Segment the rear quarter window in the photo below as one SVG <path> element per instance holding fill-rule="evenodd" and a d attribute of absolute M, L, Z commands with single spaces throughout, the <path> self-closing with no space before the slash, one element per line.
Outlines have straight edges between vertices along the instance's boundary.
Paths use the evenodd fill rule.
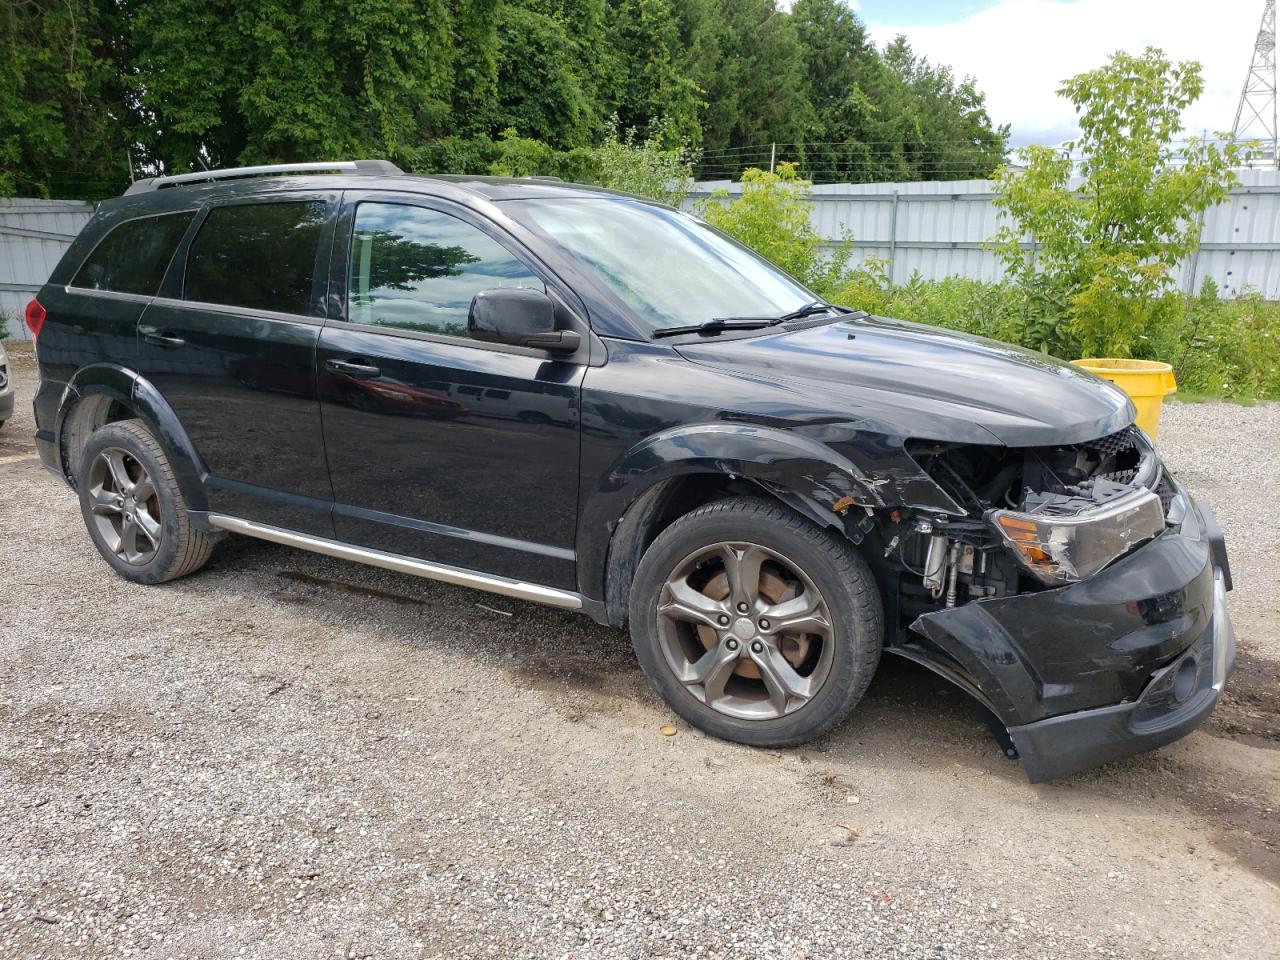
<path fill-rule="evenodd" d="M 193 216 L 193 211 L 133 219 L 117 225 L 101 240 L 76 273 L 70 285 L 75 288 L 154 296 L 158 289 L 176 248 Z"/>
<path fill-rule="evenodd" d="M 188 257 L 184 299 L 292 314 L 311 314 L 318 244 L 328 211 L 324 201 L 291 201 L 215 207 L 211 210 L 193 240 Z"/>

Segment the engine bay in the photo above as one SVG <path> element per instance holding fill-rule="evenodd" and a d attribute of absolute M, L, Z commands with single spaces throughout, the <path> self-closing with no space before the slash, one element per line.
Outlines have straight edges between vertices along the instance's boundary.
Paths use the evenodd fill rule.
<path fill-rule="evenodd" d="M 1148 439 L 1133 426 L 1103 437 L 1073 445 L 1023 448 L 908 440 L 906 451 L 963 512 L 959 516 L 900 509 L 891 510 L 881 523 L 885 562 L 897 580 L 898 596 L 908 622 L 921 613 L 978 600 L 1036 591 L 1082 578 L 1160 532 L 1176 492 Z"/>

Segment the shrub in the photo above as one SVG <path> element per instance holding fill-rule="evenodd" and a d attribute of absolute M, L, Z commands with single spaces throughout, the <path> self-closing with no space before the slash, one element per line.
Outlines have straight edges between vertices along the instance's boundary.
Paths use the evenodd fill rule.
<path fill-rule="evenodd" d="M 489 172 L 494 176 L 517 177 L 550 175 L 555 166 L 556 156 L 554 149 L 541 141 L 519 136 L 515 128 L 506 128 L 495 145 L 498 156 L 490 163 Z"/>
<path fill-rule="evenodd" d="M 697 158 L 687 139 L 678 136 L 671 121 L 664 118 L 652 125 L 649 133 L 643 141 L 638 141 L 635 129 L 619 132 L 618 118 L 614 115 L 608 133 L 602 145 L 588 151 L 593 167 L 587 181 L 609 188 L 650 198 L 674 206 L 679 206 L 686 196 L 692 182 L 692 170 Z"/>

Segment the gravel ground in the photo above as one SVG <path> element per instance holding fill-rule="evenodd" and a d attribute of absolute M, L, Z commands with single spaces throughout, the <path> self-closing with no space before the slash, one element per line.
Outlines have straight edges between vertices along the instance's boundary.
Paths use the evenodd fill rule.
<path fill-rule="evenodd" d="M 1232 550 L 1241 663 L 1227 699 L 1206 727 L 1166 749 L 1054 784 L 1033 786 L 995 750 L 974 707 L 922 670 L 888 661 L 853 717 L 824 741 L 790 751 L 757 751 L 706 738 L 675 720 L 645 685 L 624 636 L 579 617 L 243 539 L 227 540 L 202 574 L 164 587 L 142 588 L 115 578 L 90 546 L 72 495 L 37 464 L 29 410 L 35 373 L 18 357 L 19 416 L 0 435 L 0 957 L 20 958 L 141 957 L 171 958 L 486 957 L 618 958 L 1270 957 L 1280 942 L 1280 614 L 1276 554 L 1280 546 L 1280 406 L 1175 405 L 1167 412 L 1162 446 L 1186 483 L 1216 504 Z"/>

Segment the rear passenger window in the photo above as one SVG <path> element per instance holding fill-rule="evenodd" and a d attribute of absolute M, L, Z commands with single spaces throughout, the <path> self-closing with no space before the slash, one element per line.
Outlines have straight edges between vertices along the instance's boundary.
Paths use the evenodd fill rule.
<path fill-rule="evenodd" d="M 71 287 L 152 296 L 156 294 L 175 249 L 193 216 L 192 211 L 140 218 L 122 223 L 112 229 L 93 251 L 80 268 L 71 282 Z"/>
<path fill-rule="evenodd" d="M 294 314 L 309 314 L 313 307 L 313 286 L 319 238 L 326 218 L 326 205 L 322 200 L 221 206 L 211 210 L 189 248 L 184 299 Z"/>
<path fill-rule="evenodd" d="M 497 288 L 529 288 L 545 290 L 543 283 L 518 259 L 485 232 L 453 216 L 420 207 L 378 203 L 361 203 L 357 208 L 351 253 L 347 316 L 350 322 L 428 333 L 468 337 L 467 321 L 471 300 L 477 292 Z"/>

